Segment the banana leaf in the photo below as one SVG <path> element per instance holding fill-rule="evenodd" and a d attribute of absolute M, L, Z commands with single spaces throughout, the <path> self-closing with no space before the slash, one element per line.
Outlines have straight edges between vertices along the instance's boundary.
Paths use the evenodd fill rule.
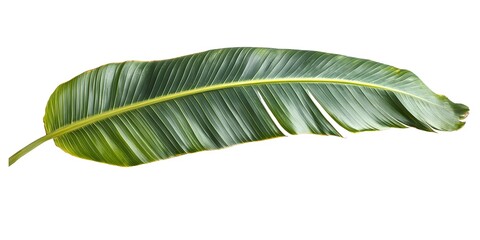
<path fill-rule="evenodd" d="M 216 149 L 237 144 L 284 136 L 287 132 L 291 134 L 311 134 L 341 136 L 331 121 L 351 132 L 371 131 L 384 129 L 413 127 L 425 131 L 453 131 L 462 127 L 469 110 L 465 105 L 451 102 L 447 97 L 435 94 L 415 75 L 409 71 L 368 60 L 327 53 L 311 51 L 259 48 L 230 48 L 213 50 L 167 60 L 146 62 L 134 61 L 108 64 L 85 72 L 62 84 L 53 92 L 47 104 L 44 120 L 46 135 L 33 142 L 9 158 L 10 165 L 32 149 L 49 139 L 66 152 L 78 157 L 120 166 L 132 166 L 193 152 Z"/>

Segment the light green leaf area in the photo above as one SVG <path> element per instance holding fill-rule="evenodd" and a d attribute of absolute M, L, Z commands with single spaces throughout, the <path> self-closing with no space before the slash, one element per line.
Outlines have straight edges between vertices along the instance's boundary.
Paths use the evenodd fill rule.
<path fill-rule="evenodd" d="M 449 131 L 456 130 L 463 126 L 468 109 L 465 105 L 454 103 L 444 96 L 435 94 L 411 72 L 368 60 L 326 53 L 309 51 L 256 48 L 231 48 L 213 50 L 168 60 L 147 62 L 133 61 L 108 64 L 81 74 L 58 87 L 51 96 L 47 104 L 44 122 L 47 134 L 10 157 L 10 164 L 46 140 L 53 139 L 58 147 L 75 156 L 120 166 L 132 166 L 188 153 L 221 148 L 237 144 L 283 136 L 282 129 L 292 134 L 340 135 L 323 114 L 327 114 L 342 127 L 352 132 L 379 130 L 392 127 L 398 128 L 413 127 L 427 131 Z"/>

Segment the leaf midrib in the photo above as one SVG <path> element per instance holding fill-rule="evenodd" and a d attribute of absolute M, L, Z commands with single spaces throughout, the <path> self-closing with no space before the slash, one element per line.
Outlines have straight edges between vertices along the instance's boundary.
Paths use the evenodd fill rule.
<path fill-rule="evenodd" d="M 151 105 L 201 93 L 232 88 L 258 85 L 296 83 L 326 83 L 346 85 L 351 85 L 361 87 L 374 88 L 406 95 L 411 97 L 416 98 L 434 105 L 436 104 L 419 96 L 397 89 L 376 84 L 344 79 L 326 78 L 277 78 L 275 79 L 266 79 L 250 80 L 226 83 L 207 86 L 164 95 L 138 102 L 125 106 L 117 108 L 94 115 L 72 123 L 66 126 L 59 128 L 44 136 L 50 139 L 55 138 L 67 133 L 74 131 L 83 127 L 102 120 L 127 112 Z"/>

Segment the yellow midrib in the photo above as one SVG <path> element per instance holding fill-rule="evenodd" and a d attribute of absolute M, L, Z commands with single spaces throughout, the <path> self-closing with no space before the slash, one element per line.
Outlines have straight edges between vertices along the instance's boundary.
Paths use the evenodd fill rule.
<path fill-rule="evenodd" d="M 269 84 L 296 83 L 325 83 L 349 85 L 385 90 L 410 96 L 432 104 L 436 105 L 428 100 L 413 94 L 397 89 L 376 84 L 369 83 L 352 80 L 327 78 L 279 78 L 277 79 L 266 79 L 252 80 L 233 82 L 213 85 L 179 92 L 157 97 L 114 109 L 83 119 L 66 126 L 60 128 L 44 136 L 45 138 L 50 139 L 55 138 L 62 135 L 107 118 L 147 106 L 175 99 L 187 96 L 218 90 L 240 87 Z"/>

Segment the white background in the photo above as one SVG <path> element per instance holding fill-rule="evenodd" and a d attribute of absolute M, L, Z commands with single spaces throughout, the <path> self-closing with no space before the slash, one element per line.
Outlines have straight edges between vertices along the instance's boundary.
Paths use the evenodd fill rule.
<path fill-rule="evenodd" d="M 221 2 L 197 1 L 77 1 L 20 1 L 3 1 L 0 5 L 0 102 L 1 106 L 0 165 L 0 239 L 367 239 L 480 239 L 480 163 L 478 139 L 479 129 L 479 8 L 471 1 L 400 1 L 396 3 L 384 1 L 290 1 L 286 3 L 252 1 Z M 44 134 L 42 119 L 45 105 L 51 92 L 61 83 L 84 71 L 106 63 L 130 60 L 158 60 L 216 48 L 239 46 L 290 48 L 323 51 L 370 59 L 411 70 L 436 92 L 447 95 L 452 100 L 470 105 L 471 113 L 464 128 L 456 132 L 435 134 L 412 129 L 353 134 L 347 134 L 346 138 L 311 136 L 296 136 L 240 145 L 221 150 L 193 154 L 131 168 L 121 168 L 75 158 L 55 147 L 51 140 L 24 157 L 12 167 L 7 167 L 7 158 L 25 145 Z"/>

